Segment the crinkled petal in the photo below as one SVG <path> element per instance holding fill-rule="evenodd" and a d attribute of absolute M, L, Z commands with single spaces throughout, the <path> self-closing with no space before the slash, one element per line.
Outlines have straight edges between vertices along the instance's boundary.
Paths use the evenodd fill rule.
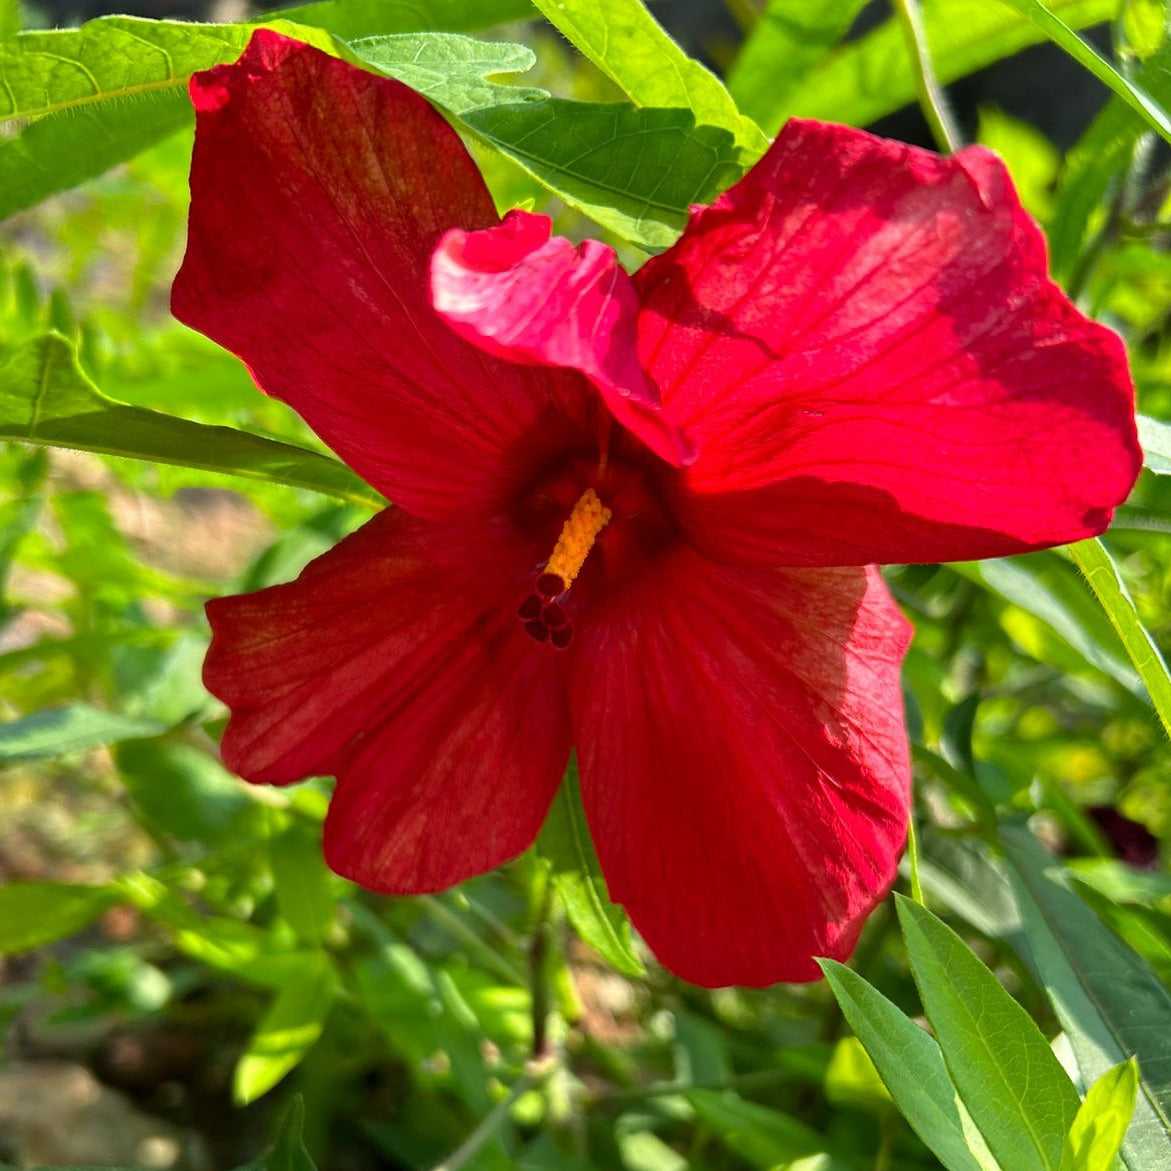
<path fill-rule="evenodd" d="M 511 483 L 508 456 L 554 398 L 589 395 L 585 380 L 497 361 L 455 335 L 429 304 L 430 253 L 444 232 L 455 226 L 479 228 L 498 222 L 490 195 L 458 136 L 422 98 L 396 81 L 380 78 L 270 31 L 260 30 L 238 62 L 195 75 L 190 87 L 197 114 L 188 249 L 173 289 L 174 314 L 243 358 L 264 391 L 291 404 L 345 461 L 388 497 L 415 514 L 446 521 L 491 504 Z"/>
<path fill-rule="evenodd" d="M 642 364 L 661 389 L 666 410 L 692 437 L 701 453 L 686 477 L 698 500 L 690 522 L 718 555 L 806 565 L 958 559 L 1006 554 L 1101 532 L 1140 470 L 1131 385 L 1121 342 L 1113 333 L 1083 317 L 1048 277 L 1041 234 L 1020 206 L 1001 162 L 978 147 L 947 159 L 850 128 L 793 120 L 747 177 L 708 208 L 697 209 L 681 240 L 638 272 Z M 726 507 L 716 494 L 744 494 Z"/>
<path fill-rule="evenodd" d="M 455 228 L 444 236 L 432 260 L 432 296 L 436 308 L 460 335 L 496 355 L 516 361 L 571 368 L 589 377 L 618 421 L 636 433 L 655 453 L 676 466 L 693 460 L 695 451 L 680 430 L 669 425 L 661 413 L 658 390 L 646 378 L 639 361 L 637 334 L 638 301 L 631 278 L 620 265 L 612 248 L 590 239 L 577 246 L 562 237 L 552 237 L 550 218 L 515 209 L 496 227 L 470 232 Z"/>
<path fill-rule="evenodd" d="M 432 525 L 389 509 L 308 566 L 296 582 L 208 603 L 213 637 L 204 672 L 205 683 L 232 711 L 221 749 L 226 765 L 250 780 L 281 784 L 319 773 L 338 777 L 325 830 L 326 857 L 334 870 L 372 889 L 404 893 L 442 889 L 511 858 L 531 845 L 559 782 L 571 747 L 563 657 L 525 635 L 513 612 L 528 587 L 532 553 L 495 532 Z"/>
<path fill-rule="evenodd" d="M 686 980 L 709 986 L 812 980 L 820 975 L 812 956 L 846 957 L 866 916 L 890 888 L 906 832 L 910 777 L 898 671 L 910 633 L 875 569 L 761 569 L 718 567 L 684 547 L 672 551 L 637 592 L 598 601 L 579 634 L 569 687 L 586 812 L 608 887 L 661 961 Z"/>

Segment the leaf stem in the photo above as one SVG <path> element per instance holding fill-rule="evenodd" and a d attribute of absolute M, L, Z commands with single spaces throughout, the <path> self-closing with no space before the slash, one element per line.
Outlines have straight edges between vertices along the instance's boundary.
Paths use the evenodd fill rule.
<path fill-rule="evenodd" d="M 921 906 L 925 905 L 920 876 L 920 854 L 917 834 L 913 809 L 908 818 L 908 856 L 909 860 L 911 896 L 914 902 Z"/>
<path fill-rule="evenodd" d="M 958 130 L 946 98 L 934 72 L 919 0 L 893 0 L 893 5 L 905 35 L 912 69 L 914 73 L 922 111 L 941 153 L 954 154 L 962 144 L 962 137 Z"/>
<path fill-rule="evenodd" d="M 507 1095 L 490 1110 L 459 1147 L 447 1158 L 433 1167 L 432 1171 L 456 1171 L 470 1162 L 503 1124 L 516 1101 L 534 1085 L 533 1080 L 525 1074 L 512 1086 Z"/>

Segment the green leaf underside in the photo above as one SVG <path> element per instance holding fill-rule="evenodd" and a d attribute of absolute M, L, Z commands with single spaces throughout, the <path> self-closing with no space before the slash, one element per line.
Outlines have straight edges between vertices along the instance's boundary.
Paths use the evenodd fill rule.
<path fill-rule="evenodd" d="M 16 347 L 0 367 L 0 438 L 191 467 L 308 489 L 371 508 L 385 503 L 374 491 L 339 461 L 317 452 L 221 426 L 199 424 L 146 409 L 124 405 L 102 395 L 81 369 L 72 345 L 58 334 L 46 334 Z"/>
<path fill-rule="evenodd" d="M 762 111 L 758 117 L 766 132 L 773 133 L 790 116 L 821 118 L 863 126 L 916 101 L 915 81 L 908 64 L 905 34 L 894 18 L 870 33 L 833 51 L 819 66 L 811 70 L 792 93 L 782 95 L 767 114 Z M 987 0 L 949 0 L 945 3 L 927 1 L 922 8 L 935 71 L 941 83 L 947 84 L 1046 38 L 1043 31 L 1019 14 Z M 1114 19 L 1118 0 L 1055 0 L 1051 7 L 1070 28 L 1080 28 Z"/>
<path fill-rule="evenodd" d="M 1058 1019 L 1071 1043 L 1084 1081 L 1094 1082 L 1115 1065 L 1133 1055 L 1138 1058 L 1140 1077 L 1134 1115 L 1121 1152 L 1130 1171 L 1171 1165 L 1171 997 L 1143 959 L 1118 938 L 1059 878 L 1059 865 L 1024 828 L 1003 825 L 1000 834 L 1030 950 Z"/>
<path fill-rule="evenodd" d="M 575 761 L 570 765 L 537 840 L 537 852 L 549 865 L 552 882 L 566 909 L 570 922 L 581 937 L 617 970 L 629 976 L 643 976 L 646 969 L 632 947 L 630 924 L 623 910 L 611 902 L 586 822 Z"/>
<path fill-rule="evenodd" d="M 738 145 L 756 158 L 767 148 L 768 141 L 752 120 L 742 115 L 721 80 L 682 50 L 661 27 L 640 0 L 535 0 L 536 7 L 594 64 L 628 95 L 637 107 L 682 108 L 692 110 L 697 124 L 719 127 L 729 131 Z"/>
<path fill-rule="evenodd" d="M 1083 574 L 1119 636 L 1134 666 L 1141 677 L 1165 730 L 1171 735 L 1171 675 L 1158 647 L 1139 617 L 1133 601 L 1114 561 L 1100 540 L 1094 538 L 1068 546 L 1070 555 Z"/>
<path fill-rule="evenodd" d="M 739 177 L 745 167 L 742 153 L 726 130 L 697 123 L 688 109 L 641 108 L 624 103 L 589 103 L 547 97 L 543 90 L 507 86 L 485 80 L 488 75 L 527 68 L 532 56 L 520 46 L 482 44 L 463 37 L 380 37 L 354 42 L 347 51 L 366 65 L 418 88 L 478 137 L 500 150 L 555 194 L 606 228 L 647 249 L 668 247 L 685 225 L 689 205 L 709 200 Z"/>
<path fill-rule="evenodd" d="M 1032 1019 L 954 932 L 923 907 L 899 897 L 898 912 L 916 984 L 952 1080 L 972 1118 L 1005 1171 L 1059 1171 L 1064 1140 L 1080 1105 L 1075 1089 Z"/>
<path fill-rule="evenodd" d="M 153 721 L 134 718 L 106 711 L 81 702 L 60 707 L 44 709 L 0 726 L 0 763 L 26 762 L 50 758 L 113 743 L 122 740 L 154 736 L 165 730 L 165 726 Z"/>
<path fill-rule="evenodd" d="M 1137 418 L 1139 439 L 1144 451 L 1144 465 L 1156 475 L 1171 475 L 1171 424 L 1140 414 Z"/>
<path fill-rule="evenodd" d="M 914 1130 L 948 1171 L 988 1171 L 993 1165 L 986 1150 L 980 1157 L 969 1147 L 972 1123 L 961 1116 L 962 1107 L 937 1043 L 857 973 L 834 960 L 818 960 L 847 1022 L 869 1055 L 896 1104 Z"/>

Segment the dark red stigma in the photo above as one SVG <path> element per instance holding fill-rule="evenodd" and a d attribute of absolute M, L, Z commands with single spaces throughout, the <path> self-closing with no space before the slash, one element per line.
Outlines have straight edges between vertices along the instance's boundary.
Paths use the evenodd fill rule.
<path fill-rule="evenodd" d="M 572 638 L 573 626 L 562 605 L 553 599 L 560 593 L 564 592 L 564 584 L 559 576 L 554 574 L 542 574 L 537 583 L 537 591 L 526 598 L 517 611 L 517 617 L 522 623 L 527 634 L 538 642 L 549 641 L 555 649 L 566 649 Z M 545 589 L 552 589 L 554 582 L 559 588 L 553 593 L 547 593 Z"/>

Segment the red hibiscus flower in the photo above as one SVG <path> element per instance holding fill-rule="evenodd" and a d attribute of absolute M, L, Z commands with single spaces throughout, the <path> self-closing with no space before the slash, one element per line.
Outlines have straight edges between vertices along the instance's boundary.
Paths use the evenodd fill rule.
<path fill-rule="evenodd" d="M 415 92 L 271 33 L 259 32 L 239 62 L 197 76 L 190 87 L 198 115 L 188 252 L 174 289 L 175 314 L 245 359 L 260 387 L 293 406 L 336 453 L 395 503 L 285 585 L 211 603 L 206 685 L 232 709 L 222 751 L 229 767 L 252 781 L 282 784 L 320 773 L 338 778 L 324 834 L 332 868 L 375 891 L 432 892 L 499 865 L 531 845 L 575 746 L 585 808 L 609 888 L 663 964 L 703 985 L 815 979 L 814 955 L 844 957 L 894 876 L 909 810 L 909 768 L 898 676 L 909 633 L 872 562 L 964 559 L 1025 551 L 1101 532 L 1139 470 L 1130 385 L 1119 339 L 1082 316 L 1046 277 L 1043 244 L 995 157 L 976 147 L 946 159 L 844 127 L 791 121 L 752 172 L 710 206 L 696 209 L 679 243 L 629 277 L 602 244 L 549 240 L 547 220 L 519 212 L 500 222 L 480 175 L 452 128 Z"/>

